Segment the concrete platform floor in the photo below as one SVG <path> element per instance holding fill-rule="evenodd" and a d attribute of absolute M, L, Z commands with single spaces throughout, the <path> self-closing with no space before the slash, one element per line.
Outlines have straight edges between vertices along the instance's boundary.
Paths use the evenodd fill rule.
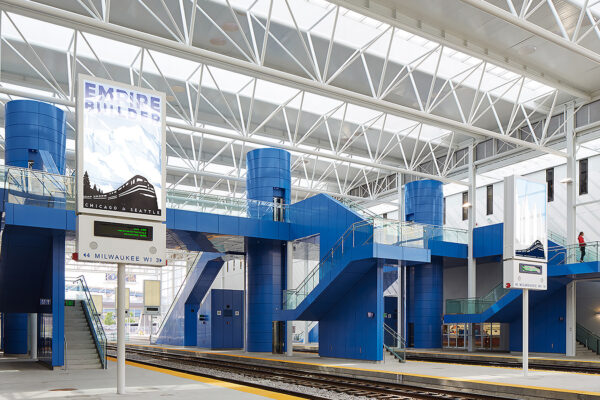
<path fill-rule="evenodd" d="M 379 363 L 344 359 L 324 358 L 312 353 L 295 353 L 291 358 L 284 355 L 274 355 L 270 353 L 249 353 L 238 350 L 230 351 L 218 351 L 189 347 L 167 346 L 162 345 L 157 347 L 205 353 L 212 353 L 245 358 L 252 358 L 264 360 L 274 360 L 293 363 L 303 363 L 331 367 L 339 367 L 359 371 L 370 371 L 387 372 L 412 376 L 477 383 L 526 388 L 550 389 L 558 392 L 586 394 L 592 396 L 600 396 L 600 375 L 596 374 L 534 370 L 529 370 L 529 376 L 524 377 L 521 369 L 515 368 L 480 366 L 455 363 L 449 363 L 410 361 L 399 363 L 395 358 L 386 354 L 384 361 Z"/>
<path fill-rule="evenodd" d="M 520 358 L 523 354 L 519 352 L 504 352 L 478 351 L 469 353 L 465 350 L 445 349 L 407 349 L 407 353 L 419 354 L 423 353 L 456 355 L 460 355 L 476 357 L 480 356 L 487 357 L 498 357 L 502 358 L 509 357 Z M 591 351 L 580 353 L 573 357 L 568 357 L 564 354 L 560 353 L 529 353 L 529 359 L 548 360 L 582 361 L 591 361 L 600 363 L 600 357 Z"/>
<path fill-rule="evenodd" d="M 35 362 L 5 359 L 0 361 L 0 400 L 29 399 L 56 399 L 60 398 L 79 399 L 119 399 L 126 398 L 147 400 L 156 398 L 169 397 L 177 399 L 198 399 L 249 400 L 269 398 L 276 399 L 297 399 L 295 397 L 234 384 L 175 372 L 160 372 L 135 363 L 128 363 L 126 370 L 127 393 L 123 396 L 116 395 L 116 362 L 110 362 L 107 370 L 51 370 Z"/>

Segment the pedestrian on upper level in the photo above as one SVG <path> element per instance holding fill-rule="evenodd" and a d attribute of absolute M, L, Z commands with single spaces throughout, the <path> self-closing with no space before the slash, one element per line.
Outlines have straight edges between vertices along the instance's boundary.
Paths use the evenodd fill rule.
<path fill-rule="evenodd" d="M 581 258 L 580 258 L 579 262 L 584 262 L 584 260 L 586 244 L 584 237 L 584 232 L 580 232 L 579 236 L 578 237 L 578 241 L 581 254 Z"/>

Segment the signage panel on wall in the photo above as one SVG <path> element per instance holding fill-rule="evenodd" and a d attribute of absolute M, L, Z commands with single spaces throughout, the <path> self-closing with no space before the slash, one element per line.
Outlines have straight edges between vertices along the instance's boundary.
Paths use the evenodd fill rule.
<path fill-rule="evenodd" d="M 165 136 L 165 95 L 162 93 L 92 77 L 79 75 L 77 106 L 77 173 L 78 184 L 77 213 L 81 213 L 160 221 L 165 221 L 166 214 L 165 169 L 166 159 Z"/>

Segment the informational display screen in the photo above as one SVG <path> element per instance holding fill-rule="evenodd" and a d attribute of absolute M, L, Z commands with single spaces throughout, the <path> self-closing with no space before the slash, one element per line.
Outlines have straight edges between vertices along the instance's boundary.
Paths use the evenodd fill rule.
<path fill-rule="evenodd" d="M 91 262 L 118 263 L 153 266 L 166 266 L 166 227 L 165 223 L 147 221 L 143 224 L 134 224 L 134 220 L 126 219 L 124 224 L 122 218 L 106 217 L 101 217 L 93 215 L 81 214 L 77 217 L 77 248 L 78 260 Z M 126 281 L 135 283 L 135 275 L 129 274 Z M 106 276 L 107 280 L 117 277 L 111 274 Z"/>
<path fill-rule="evenodd" d="M 153 226 L 137 225 L 118 223 L 112 223 L 104 221 L 94 221 L 94 236 L 128 239 L 150 241 L 153 239 Z"/>
<path fill-rule="evenodd" d="M 165 127 L 165 94 L 158 92 L 92 77 L 80 75 L 79 79 L 77 103 L 77 172 L 78 186 L 77 213 L 117 216 L 147 220 L 164 221 L 166 216 L 165 169 L 166 162 Z"/>
<path fill-rule="evenodd" d="M 504 179 L 504 245 L 503 256 L 504 262 L 503 271 L 504 287 L 510 289 L 547 290 L 547 282 L 547 191 L 546 182 L 538 182 L 518 176 L 509 176 Z"/>

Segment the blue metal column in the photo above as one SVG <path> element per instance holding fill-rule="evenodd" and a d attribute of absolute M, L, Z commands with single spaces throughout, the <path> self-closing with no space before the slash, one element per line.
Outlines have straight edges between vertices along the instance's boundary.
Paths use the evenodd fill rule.
<path fill-rule="evenodd" d="M 66 117 L 64 111 L 50 104 L 29 100 L 15 100 L 7 103 L 5 109 L 5 159 L 7 166 L 36 169 L 61 174 L 65 174 L 66 130 Z M 64 364 L 64 308 L 65 286 L 65 231 L 50 232 L 51 241 L 45 243 L 51 256 L 45 264 L 40 266 L 44 271 L 45 279 L 40 293 L 27 294 L 36 298 L 37 309 L 26 310 L 33 313 L 44 312 L 48 313 L 50 309 L 43 311 L 38 299 L 51 297 L 50 307 L 52 314 L 52 355 L 51 362 L 52 366 L 60 366 Z M 31 230 L 31 234 L 24 232 L 25 236 L 30 235 L 30 242 L 39 244 L 40 231 Z M 27 352 L 27 314 L 23 314 L 24 319 L 23 341 Z M 29 270 L 24 271 L 21 279 L 34 279 L 30 276 L 33 266 L 29 266 Z M 54 207 L 64 207 L 64 203 L 54 202 Z M 10 235 L 7 230 L 3 235 Z M 3 237 L 3 244 L 7 237 Z"/>
<path fill-rule="evenodd" d="M 4 316 L 4 346 L 5 354 L 27 354 L 28 350 L 28 314 L 24 313 L 6 313 Z"/>
<path fill-rule="evenodd" d="M 270 352 L 272 348 L 272 332 L 273 312 L 280 309 L 282 305 L 282 291 L 285 287 L 285 275 L 284 271 L 286 250 L 283 241 L 248 238 L 246 242 L 248 277 L 247 287 L 248 293 L 247 318 L 247 350 L 251 352 Z M 290 154 L 286 151 L 278 149 L 265 148 L 251 151 L 247 154 L 247 199 L 273 202 L 275 196 L 282 199 L 284 204 L 289 204 L 291 195 Z M 273 211 L 250 203 L 250 212 L 260 212 L 259 217 L 263 219 L 273 219 Z"/>
<path fill-rule="evenodd" d="M 421 264 L 409 267 L 410 297 L 408 313 L 409 323 L 413 323 L 414 329 L 413 339 L 415 348 L 441 348 L 441 326 L 443 315 L 443 265 L 441 257 L 431 257 L 431 264 Z M 443 222 L 443 194 L 441 182 L 432 180 L 421 180 L 411 182 L 405 185 L 405 219 L 408 221 L 441 226 Z"/>

